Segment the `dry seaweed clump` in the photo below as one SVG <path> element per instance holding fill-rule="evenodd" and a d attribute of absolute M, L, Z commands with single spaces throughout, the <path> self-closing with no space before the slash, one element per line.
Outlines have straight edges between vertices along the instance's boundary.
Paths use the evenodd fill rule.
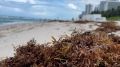
<path fill-rule="evenodd" d="M 85 21 L 81 20 L 76 20 L 78 21 L 74 21 L 74 23 L 86 24 L 87 23 L 93 22 L 94 21 L 83 20 Z"/>
<path fill-rule="evenodd" d="M 59 39 L 58 41 L 54 39 L 53 41 L 53 45 L 51 46 L 45 44 L 41 45 L 37 45 L 35 41 L 33 40 L 29 41 L 26 46 L 21 46 L 18 48 L 16 50 L 15 56 L 13 57 L 8 58 L 0 62 L 0 67 L 120 67 L 120 45 L 118 41 L 115 41 L 118 39 L 112 35 L 107 35 L 106 33 L 102 32 L 93 32 L 77 33 L 77 32 L 70 35 L 72 36 L 67 36 Z"/>
<path fill-rule="evenodd" d="M 120 30 L 120 26 L 119 25 L 118 27 L 116 22 L 103 22 L 100 27 L 95 30 L 98 31 L 103 31 L 108 33 L 115 32 L 119 30 Z"/>

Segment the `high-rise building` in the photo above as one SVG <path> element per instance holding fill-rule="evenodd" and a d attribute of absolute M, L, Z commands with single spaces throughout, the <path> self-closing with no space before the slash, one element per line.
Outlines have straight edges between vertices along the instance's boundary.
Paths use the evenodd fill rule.
<path fill-rule="evenodd" d="M 99 11 L 100 7 L 99 5 L 97 6 L 95 6 L 94 11 Z"/>
<path fill-rule="evenodd" d="M 117 9 L 118 7 L 119 5 L 120 7 L 120 1 L 118 0 L 107 0 L 105 1 L 101 1 L 99 7 L 99 11 L 105 11 L 113 9 Z"/>
<path fill-rule="evenodd" d="M 118 2 L 120 0 L 105 0 L 108 1 L 117 1 Z"/>
<path fill-rule="evenodd" d="M 93 6 L 91 4 L 87 4 L 85 8 L 85 14 L 90 14 L 93 10 Z"/>

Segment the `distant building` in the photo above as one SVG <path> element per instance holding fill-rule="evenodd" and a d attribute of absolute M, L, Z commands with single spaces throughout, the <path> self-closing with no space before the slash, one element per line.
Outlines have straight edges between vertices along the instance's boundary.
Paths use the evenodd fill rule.
<path fill-rule="evenodd" d="M 117 9 L 118 7 L 119 5 L 120 7 L 120 2 L 118 1 L 110 1 L 112 2 L 108 2 L 108 9 L 107 7 L 108 11 L 110 9 Z"/>
<path fill-rule="evenodd" d="M 112 9 L 117 9 L 118 7 L 119 5 L 120 7 L 120 1 L 118 0 L 104 0 L 106 1 L 101 1 L 99 7 L 99 11 L 106 11 Z"/>
<path fill-rule="evenodd" d="M 93 10 L 93 6 L 91 4 L 87 4 L 85 8 L 85 14 L 90 14 Z"/>
<path fill-rule="evenodd" d="M 106 21 L 106 18 L 101 16 L 101 14 L 91 14 L 91 13 L 93 10 L 93 5 L 91 4 L 87 4 L 85 7 L 85 12 L 84 10 L 80 16 L 79 15 L 80 20 L 87 21 L 85 20 L 90 21 Z M 97 10 L 99 10 L 99 7 L 94 8 Z"/>
<path fill-rule="evenodd" d="M 95 6 L 94 11 L 99 11 L 100 7 L 99 5 L 97 6 Z"/>
<path fill-rule="evenodd" d="M 99 7 L 99 11 L 106 11 L 107 9 L 107 1 L 101 1 Z"/>
<path fill-rule="evenodd" d="M 106 21 L 106 18 L 104 16 L 103 18 L 101 14 L 87 14 L 82 16 L 81 20 L 86 21 L 95 21 L 98 22 L 96 21 L 101 22 Z"/>
<path fill-rule="evenodd" d="M 108 1 L 117 1 L 118 2 L 120 0 L 105 0 Z"/>

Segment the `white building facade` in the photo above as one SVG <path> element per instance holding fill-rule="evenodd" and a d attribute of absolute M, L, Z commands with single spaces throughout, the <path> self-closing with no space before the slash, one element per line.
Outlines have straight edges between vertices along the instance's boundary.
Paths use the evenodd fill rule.
<path fill-rule="evenodd" d="M 81 20 L 86 21 L 96 21 L 97 23 L 97 21 L 101 22 L 106 21 L 106 18 L 104 16 L 103 18 L 101 14 L 87 14 L 82 16 Z"/>

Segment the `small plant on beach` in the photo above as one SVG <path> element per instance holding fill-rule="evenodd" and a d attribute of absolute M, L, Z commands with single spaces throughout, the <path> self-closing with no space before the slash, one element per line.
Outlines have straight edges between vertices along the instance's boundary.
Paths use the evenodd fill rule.
<path fill-rule="evenodd" d="M 113 35 L 108 35 L 107 33 L 103 32 L 87 32 L 83 33 L 75 32 L 70 35 L 72 36 L 69 36 L 63 37 L 58 40 L 57 41 L 54 37 L 53 43 L 54 44 L 50 46 L 49 44 L 43 44 L 41 45 L 37 44 L 35 40 L 32 40 L 25 45 L 27 46 L 21 46 L 18 48 L 16 50 L 15 56 L 13 57 L 8 58 L 0 62 L 0 67 L 120 67 L 120 46 L 119 41 L 115 41 L 118 39 L 120 39 L 120 37 L 117 38 Z"/>

